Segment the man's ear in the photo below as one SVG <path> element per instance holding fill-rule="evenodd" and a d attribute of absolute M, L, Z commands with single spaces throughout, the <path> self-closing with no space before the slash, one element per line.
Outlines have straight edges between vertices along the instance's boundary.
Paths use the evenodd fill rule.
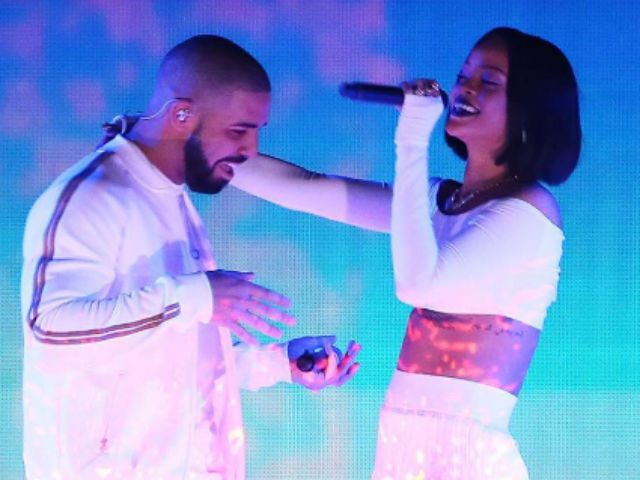
<path fill-rule="evenodd" d="M 171 107 L 170 120 L 173 127 L 178 130 L 193 130 L 194 115 L 192 112 L 192 103 L 186 100 L 179 100 Z"/>

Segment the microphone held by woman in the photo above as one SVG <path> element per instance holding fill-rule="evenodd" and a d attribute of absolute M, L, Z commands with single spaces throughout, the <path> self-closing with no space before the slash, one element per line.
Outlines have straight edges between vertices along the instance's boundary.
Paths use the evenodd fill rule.
<path fill-rule="evenodd" d="M 394 105 L 401 106 L 404 101 L 404 93 L 401 87 L 359 82 L 352 82 L 348 83 L 343 83 L 340 87 L 339 91 L 342 96 L 355 100 Z M 448 96 L 444 90 L 440 89 L 440 93 L 445 109 L 448 104 Z"/>

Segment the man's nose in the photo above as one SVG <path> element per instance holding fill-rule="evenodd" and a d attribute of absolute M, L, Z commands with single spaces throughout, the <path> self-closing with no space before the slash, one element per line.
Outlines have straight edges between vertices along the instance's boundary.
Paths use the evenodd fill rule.
<path fill-rule="evenodd" d="M 249 157 L 257 155 L 258 149 L 258 130 L 252 130 L 247 132 L 239 149 L 239 154 Z"/>

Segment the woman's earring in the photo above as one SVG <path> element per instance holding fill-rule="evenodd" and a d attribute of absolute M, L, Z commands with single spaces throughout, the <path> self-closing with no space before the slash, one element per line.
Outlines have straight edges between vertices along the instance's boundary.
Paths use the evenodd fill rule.
<path fill-rule="evenodd" d="M 524 129 L 522 129 L 521 137 L 523 145 L 525 142 L 526 144 L 527 137 L 526 130 Z"/>

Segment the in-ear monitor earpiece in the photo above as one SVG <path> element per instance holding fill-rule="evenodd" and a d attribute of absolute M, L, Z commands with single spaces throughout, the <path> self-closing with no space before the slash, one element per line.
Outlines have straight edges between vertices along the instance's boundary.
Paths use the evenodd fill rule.
<path fill-rule="evenodd" d="M 178 121 L 183 122 L 187 121 L 186 120 L 190 115 L 189 110 L 187 109 L 181 109 L 177 111 L 176 116 L 178 120 Z"/>

